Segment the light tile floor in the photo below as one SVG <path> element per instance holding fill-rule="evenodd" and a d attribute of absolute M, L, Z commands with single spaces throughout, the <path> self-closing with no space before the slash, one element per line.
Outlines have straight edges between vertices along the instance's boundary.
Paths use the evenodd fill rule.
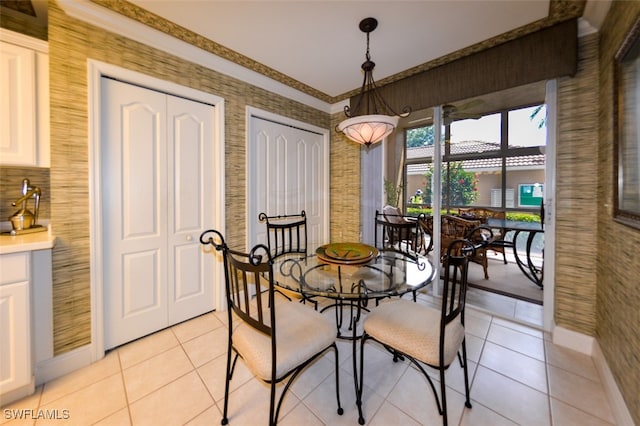
<path fill-rule="evenodd" d="M 106 425 L 191 425 L 219 424 L 223 402 L 226 353 L 226 313 L 212 312 L 130 343 L 110 352 L 101 361 L 38 387 L 35 394 L 2 408 L 1 425 L 89 424 Z M 534 327 L 505 319 L 507 311 L 516 318 L 518 309 L 515 304 L 501 316 L 488 314 L 484 309 L 467 308 L 467 339 L 473 409 L 465 408 L 462 370 L 456 362 L 447 372 L 450 425 L 563 425 L 612 425 L 615 420 L 593 361 L 588 356 L 554 345 L 547 334 Z M 388 353 L 373 343 L 365 345 L 365 372 L 364 413 L 368 425 L 441 425 L 432 393 L 425 379 L 407 362 L 393 363 Z M 281 425 L 357 425 L 352 366 L 352 344 L 339 340 L 340 362 L 340 390 L 344 414 L 338 417 L 336 410 L 332 352 L 320 359 L 299 376 L 285 399 L 280 417 Z M 231 425 L 267 424 L 268 387 L 253 377 L 239 360 L 233 380 L 230 398 L 229 419 Z M 494 304 L 495 297 L 471 293 L 469 303 L 481 305 L 486 297 Z M 45 419 L 31 420 L 35 416 L 66 416 L 67 420 Z M 434 304 L 434 297 L 419 295 L 419 303 Z M 533 311 L 525 314 L 530 324 L 537 314 Z M 19 412 L 30 419 L 20 420 L 14 418 Z"/>
<path fill-rule="evenodd" d="M 470 287 L 469 286 L 467 296 L 467 304 L 477 309 L 493 316 L 532 326 L 534 328 L 542 329 L 543 325 L 543 306 L 490 292 Z"/>

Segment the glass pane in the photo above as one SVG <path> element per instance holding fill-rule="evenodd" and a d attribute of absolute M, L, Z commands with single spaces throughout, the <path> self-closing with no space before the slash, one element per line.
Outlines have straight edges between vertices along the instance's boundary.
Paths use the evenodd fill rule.
<path fill-rule="evenodd" d="M 487 159 L 481 161 L 482 164 L 473 168 L 469 168 L 470 171 L 474 171 L 476 176 L 478 197 L 475 202 L 470 205 L 476 206 L 496 208 L 502 208 L 502 192 L 501 187 L 502 183 L 501 158 Z"/>
<path fill-rule="evenodd" d="M 431 205 L 431 182 L 430 180 L 432 168 L 430 163 L 426 163 L 412 164 L 407 165 L 406 188 L 406 193 L 408 198 L 407 203 L 408 206 L 412 206 Z"/>
<path fill-rule="evenodd" d="M 537 217 L 535 221 L 539 221 L 539 214 L 542 200 L 544 196 L 545 160 L 544 154 L 514 157 L 507 157 L 507 203 L 506 207 L 520 210 L 524 213 L 527 212 L 532 213 Z"/>
<path fill-rule="evenodd" d="M 473 172 L 468 171 L 464 169 L 464 162 L 451 162 L 447 163 L 443 163 L 442 172 L 442 202 L 444 209 L 448 206 L 454 210 L 458 207 L 474 205 L 479 198 L 478 183 L 477 175 Z M 424 163 L 407 165 L 407 175 L 406 177 L 408 198 L 407 203 L 407 207 L 420 207 L 424 208 L 431 207 L 432 203 L 432 188 L 433 165 L 430 161 Z M 449 185 L 445 184 L 448 180 Z"/>
<path fill-rule="evenodd" d="M 500 150 L 501 115 L 496 113 L 477 119 L 466 119 L 452 122 L 450 128 L 451 155 L 478 153 Z"/>
<path fill-rule="evenodd" d="M 461 161 L 457 162 L 448 162 L 443 164 L 443 182 L 448 182 L 448 185 L 443 183 L 443 206 L 455 209 L 455 208 L 472 205 L 478 200 L 478 181 L 475 173 L 465 169 L 465 162 Z"/>
<path fill-rule="evenodd" d="M 406 130 L 406 144 L 408 148 L 411 148 L 427 146 L 432 146 L 434 142 L 433 126 L 426 126 L 422 127 L 415 128 Z"/>
<path fill-rule="evenodd" d="M 508 131 L 509 148 L 546 146 L 546 105 L 541 105 L 532 107 L 509 111 L 509 133 Z"/>

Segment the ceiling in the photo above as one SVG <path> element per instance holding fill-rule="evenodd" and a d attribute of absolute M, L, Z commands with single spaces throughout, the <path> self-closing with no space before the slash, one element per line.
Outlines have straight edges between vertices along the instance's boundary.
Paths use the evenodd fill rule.
<path fill-rule="evenodd" d="M 477 44 L 505 33 L 520 34 L 582 14 L 579 27 L 581 32 L 597 30 L 608 10 L 611 0 L 503 0 L 362 0 L 354 1 L 332 0 L 128 0 L 132 4 L 189 30 L 239 54 L 260 67 L 265 66 L 297 84 L 311 89 L 306 91 L 329 103 L 337 102 L 359 91 L 363 77 L 360 67 L 365 58 L 366 34 L 360 31 L 358 25 L 363 18 L 374 17 L 379 21 L 378 28 L 370 34 L 370 55 L 375 64 L 374 79 L 383 84 L 452 57 L 472 51 Z M 46 10 L 46 0 L 32 0 L 38 19 L 42 20 Z M 25 0 L 16 1 L 2 0 L 3 12 L 15 13 L 7 8 L 12 4 L 30 3 Z M 97 4 L 109 6 L 107 0 L 93 0 Z M 162 22 L 151 15 L 151 19 L 160 22 L 159 28 L 163 28 Z"/>
<path fill-rule="evenodd" d="M 267 66 L 332 97 L 336 97 L 359 88 L 362 83 L 361 63 L 365 60 L 366 36 L 357 26 L 363 18 L 374 17 L 379 21 L 378 28 L 370 34 L 370 54 L 376 65 L 374 77 L 377 81 L 442 57 L 477 43 L 547 18 L 550 10 L 550 0 L 487 1 L 483 0 L 344 1 L 336 0 L 323 1 L 303 0 L 290 1 L 156 0 L 129 0 L 130 2 Z M 587 16 L 592 26 L 598 26 L 597 16 Z M 585 7 L 585 14 L 595 15 L 594 8 Z M 609 3 L 598 0 L 594 3 Z"/>

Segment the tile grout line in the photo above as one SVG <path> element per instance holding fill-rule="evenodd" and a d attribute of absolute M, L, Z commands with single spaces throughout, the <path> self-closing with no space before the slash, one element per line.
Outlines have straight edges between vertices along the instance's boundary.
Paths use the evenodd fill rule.
<path fill-rule="evenodd" d="M 116 354 L 118 358 L 118 364 L 120 371 L 120 375 L 124 392 L 124 394 L 129 421 L 130 424 L 133 425 L 133 419 L 130 406 L 128 394 L 124 377 L 124 369 L 123 369 L 120 357 L 120 353 L 118 351 Z"/>
<path fill-rule="evenodd" d="M 173 327 L 176 327 L 172 325 L 171 330 L 175 337 L 178 341 L 181 349 L 191 365 L 193 369 L 184 375 L 177 378 L 173 381 L 171 383 L 193 372 L 196 374 L 199 380 L 202 384 L 211 398 L 212 404 L 201 411 L 188 420 L 187 423 L 192 421 L 205 412 L 213 407 L 217 408 L 221 412 L 222 412 L 218 406 L 214 397 L 206 384 L 206 383 L 195 365 L 193 361 L 189 356 L 183 344 L 201 336 L 207 333 L 204 333 L 193 337 L 183 342 L 179 339 Z M 218 357 L 208 361 L 209 363 Z M 209 330 L 208 332 L 213 330 Z"/>

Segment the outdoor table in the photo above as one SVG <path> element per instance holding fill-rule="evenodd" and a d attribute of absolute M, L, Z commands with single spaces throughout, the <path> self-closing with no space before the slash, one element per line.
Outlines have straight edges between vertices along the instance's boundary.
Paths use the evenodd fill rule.
<path fill-rule="evenodd" d="M 532 260 L 531 252 L 532 246 L 535 236 L 539 233 L 544 233 L 544 229 L 542 223 L 489 218 L 485 224 L 492 228 L 503 228 L 505 233 L 509 231 L 514 231 L 513 242 L 513 250 L 516 263 L 525 276 L 539 287 L 543 289 L 543 264 L 538 266 Z M 517 242 L 519 237 L 522 232 L 528 233 L 525 249 L 526 256 L 524 260 L 520 256 L 517 246 Z"/>

